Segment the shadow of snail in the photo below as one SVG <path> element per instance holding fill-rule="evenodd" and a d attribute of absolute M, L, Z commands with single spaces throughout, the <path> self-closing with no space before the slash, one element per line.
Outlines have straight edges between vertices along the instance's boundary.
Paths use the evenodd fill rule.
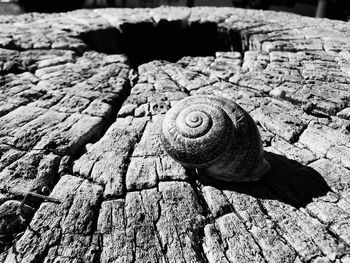
<path fill-rule="evenodd" d="M 283 156 L 270 153 L 264 153 L 260 135 L 257 127 L 254 121 L 248 113 L 233 101 L 224 98 L 213 96 L 193 96 L 184 99 L 179 102 L 167 112 L 164 118 L 160 135 L 163 147 L 170 156 L 185 167 L 197 169 L 197 178 L 203 185 L 211 185 L 223 190 L 232 190 L 245 193 L 258 198 L 266 198 L 277 199 L 297 207 L 304 206 L 314 198 L 325 195 L 330 189 L 321 176 L 315 171 Z"/>

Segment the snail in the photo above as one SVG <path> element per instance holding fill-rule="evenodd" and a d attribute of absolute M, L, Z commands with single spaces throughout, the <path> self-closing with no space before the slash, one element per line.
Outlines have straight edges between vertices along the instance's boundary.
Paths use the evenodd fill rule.
<path fill-rule="evenodd" d="M 250 181 L 255 181 L 269 171 L 270 167 L 269 163 L 263 158 L 263 151 L 261 139 L 257 126 L 249 114 L 235 102 L 225 98 L 214 96 L 191 96 L 180 101 L 168 111 L 164 117 L 160 133 L 160 137 L 165 151 L 176 161 L 186 167 L 198 169 L 200 173 L 216 180 L 223 181 L 235 181 L 239 182 Z"/>

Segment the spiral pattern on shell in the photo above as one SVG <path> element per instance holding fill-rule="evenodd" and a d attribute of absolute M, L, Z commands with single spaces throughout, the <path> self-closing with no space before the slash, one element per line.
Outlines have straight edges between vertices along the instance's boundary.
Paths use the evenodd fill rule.
<path fill-rule="evenodd" d="M 256 181 L 269 170 L 270 166 L 263 156 L 262 143 L 258 129 L 254 121 L 248 113 L 233 101 L 221 97 L 205 96 L 194 96 L 183 99 L 172 108 L 167 113 L 164 118 L 161 133 L 161 138 L 163 146 L 167 153 L 174 159 L 185 166 L 199 169 L 201 175 L 222 181 Z"/>
<path fill-rule="evenodd" d="M 214 100 L 212 104 L 208 103 L 206 98 L 200 99 L 198 96 L 195 101 L 191 98 L 183 101 L 168 111 L 163 122 L 162 133 L 162 140 L 166 151 L 176 160 L 185 166 L 191 166 L 201 168 L 209 165 L 222 156 L 228 146 L 234 132 L 231 120 L 224 110 L 222 110 Z"/>

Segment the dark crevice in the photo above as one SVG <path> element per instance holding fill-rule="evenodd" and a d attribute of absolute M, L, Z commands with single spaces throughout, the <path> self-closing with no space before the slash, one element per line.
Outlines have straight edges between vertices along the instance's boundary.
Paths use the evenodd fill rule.
<path fill-rule="evenodd" d="M 101 236 L 102 234 L 98 232 L 98 221 L 99 215 L 103 201 L 103 198 L 102 193 L 98 198 L 96 205 L 91 207 L 92 212 L 93 210 L 93 214 L 92 223 L 91 221 L 92 228 L 90 233 L 92 237 L 92 241 L 94 235 L 98 235 L 98 248 L 92 252 L 94 253 L 93 262 L 100 262 L 101 255 L 103 246 L 102 243 L 103 241 Z M 103 193 L 104 191 L 104 186 L 103 188 Z"/>
<path fill-rule="evenodd" d="M 122 53 L 122 50 L 120 44 L 121 34 L 119 30 L 115 28 L 105 28 L 107 29 L 102 29 L 94 31 L 90 31 L 80 35 L 80 38 L 91 48 L 98 52 L 106 53 L 107 54 L 111 54 Z"/>
<path fill-rule="evenodd" d="M 244 37 L 244 36 L 240 31 L 224 28 L 220 28 L 219 26 L 218 31 L 218 33 L 220 41 L 227 47 L 229 47 L 229 49 L 223 51 L 234 51 L 239 52 L 243 54 L 244 52 L 248 50 L 248 45 L 245 45 L 243 41 Z"/>
<path fill-rule="evenodd" d="M 214 223 L 215 220 L 213 214 L 212 214 L 208 205 L 201 190 L 201 185 L 199 181 L 198 180 L 197 171 L 193 169 L 186 169 L 186 173 L 189 179 L 189 183 L 191 184 L 192 188 L 194 191 L 199 204 L 202 209 L 202 215 L 206 218 L 201 222 L 200 226 L 194 229 L 195 233 L 196 233 L 195 238 L 196 236 L 196 243 L 200 244 L 204 244 L 203 243 L 205 236 L 204 229 L 205 225 L 209 224 Z M 204 263 L 208 263 L 209 261 L 204 251 L 203 245 L 200 245 L 195 247 L 195 251 L 196 251 L 198 256 Z"/>
<path fill-rule="evenodd" d="M 118 113 L 125 99 L 130 95 L 131 87 L 130 81 L 127 81 L 124 85 L 122 92 L 117 97 L 111 101 L 105 102 L 108 103 L 112 108 L 111 113 L 104 117 L 104 119 L 103 123 L 101 127 L 98 131 L 97 134 L 94 134 L 87 139 L 75 152 L 69 156 L 74 160 L 78 160 L 82 155 L 86 153 L 86 147 L 84 147 L 88 144 L 95 143 L 103 137 L 106 132 L 115 121 Z M 66 168 L 72 171 L 73 162 L 71 162 L 71 167 Z"/>
<path fill-rule="evenodd" d="M 184 56 L 214 56 L 216 51 L 242 51 L 241 38 L 239 33 L 218 28 L 217 24 L 212 22 L 201 23 L 197 22 L 189 24 L 184 24 L 183 21 L 168 21 L 162 20 L 155 24 L 152 22 L 128 23 L 122 24 L 119 29 L 115 28 L 110 28 L 88 32 L 81 35 L 81 39 L 92 49 L 96 51 L 108 54 L 126 54 L 132 67 L 137 68 L 138 65 L 155 60 L 166 60 L 171 62 L 175 62 Z"/>
<path fill-rule="evenodd" d="M 137 145 L 140 141 L 141 140 L 147 125 L 148 121 L 147 121 L 142 128 L 135 138 L 135 140 L 129 149 L 124 163 L 124 167 L 122 171 L 122 179 L 123 185 L 121 193 L 117 195 L 111 196 L 107 196 L 103 198 L 106 200 L 110 200 L 117 199 L 126 198 L 126 194 L 132 191 L 128 190 L 127 191 L 126 182 L 126 175 L 129 168 L 129 165 L 131 161 L 133 153 Z M 139 192 L 142 190 L 134 190 Z"/>
<path fill-rule="evenodd" d="M 186 173 L 188 180 L 188 184 L 189 182 L 191 186 L 195 193 L 197 199 L 200 206 L 203 210 L 202 211 L 203 216 L 206 218 L 206 224 L 208 223 L 212 223 L 214 220 L 214 216 L 211 212 L 209 207 L 205 199 L 201 189 L 203 186 L 199 180 L 198 176 L 198 172 L 196 169 L 192 169 L 186 168 Z"/>

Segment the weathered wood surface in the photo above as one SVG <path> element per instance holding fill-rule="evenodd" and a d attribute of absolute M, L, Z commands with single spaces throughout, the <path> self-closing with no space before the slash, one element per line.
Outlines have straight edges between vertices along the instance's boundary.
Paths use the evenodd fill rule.
<path fill-rule="evenodd" d="M 0 245 L 0 262 L 286 262 L 350 262 L 350 23 L 308 18 L 289 14 L 225 8 L 158 8 L 145 10 L 115 9 L 83 10 L 59 14 L 33 14 L 0 17 Z M 163 114 L 178 100 L 196 94 L 216 94 L 234 100 L 251 113 L 261 132 L 266 158 L 272 166 L 271 172 L 259 182 L 246 184 L 220 184 L 206 180 L 192 170 L 186 170 L 166 155 L 160 144 L 158 133 Z M 122 54 L 105 54 L 97 51 L 117 52 L 120 39 L 127 33 L 143 37 L 143 29 L 171 34 L 170 28 L 181 30 L 194 26 L 208 25 L 209 21 L 233 52 L 217 52 L 215 56 L 195 57 L 186 56 L 175 63 L 157 60 L 142 64 L 135 71 L 129 66 L 127 56 Z M 47 195 L 52 188 L 50 196 L 59 202 L 46 201 L 29 195 L 21 205 L 25 193 L 32 192 Z M 145 39 L 136 43 L 126 43 L 142 54 L 149 42 Z M 178 51 L 162 47 L 168 53 Z"/>

